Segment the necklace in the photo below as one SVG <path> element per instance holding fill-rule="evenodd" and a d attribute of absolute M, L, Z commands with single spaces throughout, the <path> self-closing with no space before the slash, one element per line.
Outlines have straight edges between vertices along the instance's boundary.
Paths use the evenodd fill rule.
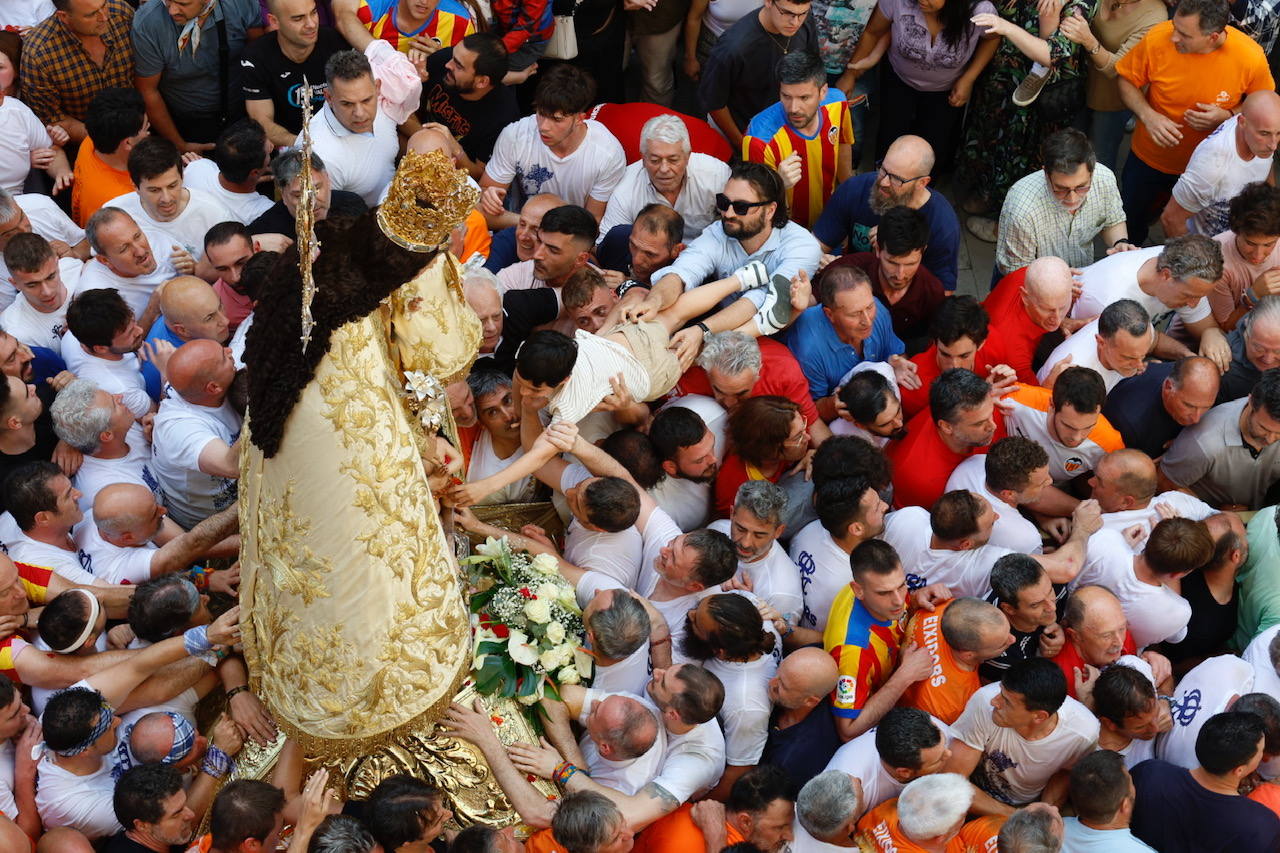
<path fill-rule="evenodd" d="M 788 54 L 790 46 L 793 36 L 787 37 L 785 43 L 779 40 L 776 35 L 766 30 L 765 31 L 770 38 L 783 52 L 784 56 Z"/>

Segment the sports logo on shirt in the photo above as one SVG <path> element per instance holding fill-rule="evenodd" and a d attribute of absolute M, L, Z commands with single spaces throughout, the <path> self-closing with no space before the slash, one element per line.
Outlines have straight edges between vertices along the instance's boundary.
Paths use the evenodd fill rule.
<path fill-rule="evenodd" d="M 1073 476 L 1087 470 L 1087 463 L 1081 456 L 1071 456 L 1064 460 L 1063 466 L 1066 473 Z"/>
<path fill-rule="evenodd" d="M 850 704 L 854 702 L 856 694 L 856 683 L 854 677 L 845 675 L 839 677 L 836 687 L 836 700 L 838 704 Z"/>
<path fill-rule="evenodd" d="M 840 129 L 838 125 L 832 124 L 827 131 L 827 140 L 828 144 L 834 145 L 837 143 Z"/>

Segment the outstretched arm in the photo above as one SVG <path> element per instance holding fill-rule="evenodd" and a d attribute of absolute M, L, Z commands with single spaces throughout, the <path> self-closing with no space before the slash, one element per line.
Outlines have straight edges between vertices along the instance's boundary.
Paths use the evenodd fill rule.
<path fill-rule="evenodd" d="M 498 783 L 523 821 L 531 826 L 542 828 L 549 827 L 555 807 L 527 781 L 524 775 L 512 762 L 497 736 L 481 701 L 477 699 L 470 708 L 455 703 L 450 706 L 443 724 L 453 735 L 474 745 L 480 749 Z"/>

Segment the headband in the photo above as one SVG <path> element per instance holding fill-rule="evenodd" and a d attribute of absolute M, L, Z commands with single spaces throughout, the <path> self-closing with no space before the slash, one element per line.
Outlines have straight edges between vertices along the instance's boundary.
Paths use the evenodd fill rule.
<path fill-rule="evenodd" d="M 89 749 L 99 738 L 109 730 L 114 719 L 114 709 L 106 700 L 100 698 L 99 717 L 93 729 L 83 740 L 65 749 L 54 749 L 50 747 L 43 741 L 33 746 L 31 752 L 32 761 L 39 761 L 46 750 L 63 757 L 71 757 L 82 753 Z"/>
<path fill-rule="evenodd" d="M 82 594 L 89 601 L 89 617 L 85 626 L 77 638 L 71 643 L 65 647 L 52 650 L 58 654 L 70 654 L 79 650 L 94 631 L 96 627 L 101 608 L 100 601 L 89 591 L 82 588 L 72 588 L 69 592 Z"/>

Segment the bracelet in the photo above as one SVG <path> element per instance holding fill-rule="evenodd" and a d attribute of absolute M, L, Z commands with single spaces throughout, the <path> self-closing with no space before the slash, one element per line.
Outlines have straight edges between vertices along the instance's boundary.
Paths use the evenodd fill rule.
<path fill-rule="evenodd" d="M 794 633 L 795 627 L 791 624 L 789 620 L 783 617 L 782 621 L 786 628 L 785 632 L 781 633 L 781 637 L 785 639 Z"/>
<path fill-rule="evenodd" d="M 237 695 L 244 692 L 248 692 L 250 688 L 247 684 L 228 689 L 226 692 L 226 698 L 228 701 Z"/>
<path fill-rule="evenodd" d="M 580 768 L 566 761 L 562 761 L 555 769 L 552 774 L 552 781 L 559 786 L 563 787 L 576 773 L 582 772 Z"/>
<path fill-rule="evenodd" d="M 705 322 L 698 322 L 694 325 L 702 331 L 704 342 L 711 333 L 710 329 Z"/>
<path fill-rule="evenodd" d="M 201 772 L 215 779 L 220 779 L 230 774 L 234 768 L 234 762 L 232 758 L 215 745 L 209 744 L 200 768 Z"/>
<path fill-rule="evenodd" d="M 657 646 L 672 642 L 671 641 L 671 637 L 669 635 L 661 639 L 657 640 L 650 639 L 650 646 Z"/>
<path fill-rule="evenodd" d="M 1122 243 L 1126 243 L 1132 246 L 1136 245 L 1133 241 L 1126 237 L 1127 238 L 1120 238 L 1112 244 L 1112 248 L 1116 247 Z"/>
<path fill-rule="evenodd" d="M 1103 46 L 1100 41 L 1094 49 L 1088 51 L 1089 56 L 1095 55 L 1101 50 Z"/>
<path fill-rule="evenodd" d="M 619 299 L 632 289 L 639 288 L 649 291 L 652 286 L 632 279 L 628 279 L 617 287 L 617 295 Z"/>

